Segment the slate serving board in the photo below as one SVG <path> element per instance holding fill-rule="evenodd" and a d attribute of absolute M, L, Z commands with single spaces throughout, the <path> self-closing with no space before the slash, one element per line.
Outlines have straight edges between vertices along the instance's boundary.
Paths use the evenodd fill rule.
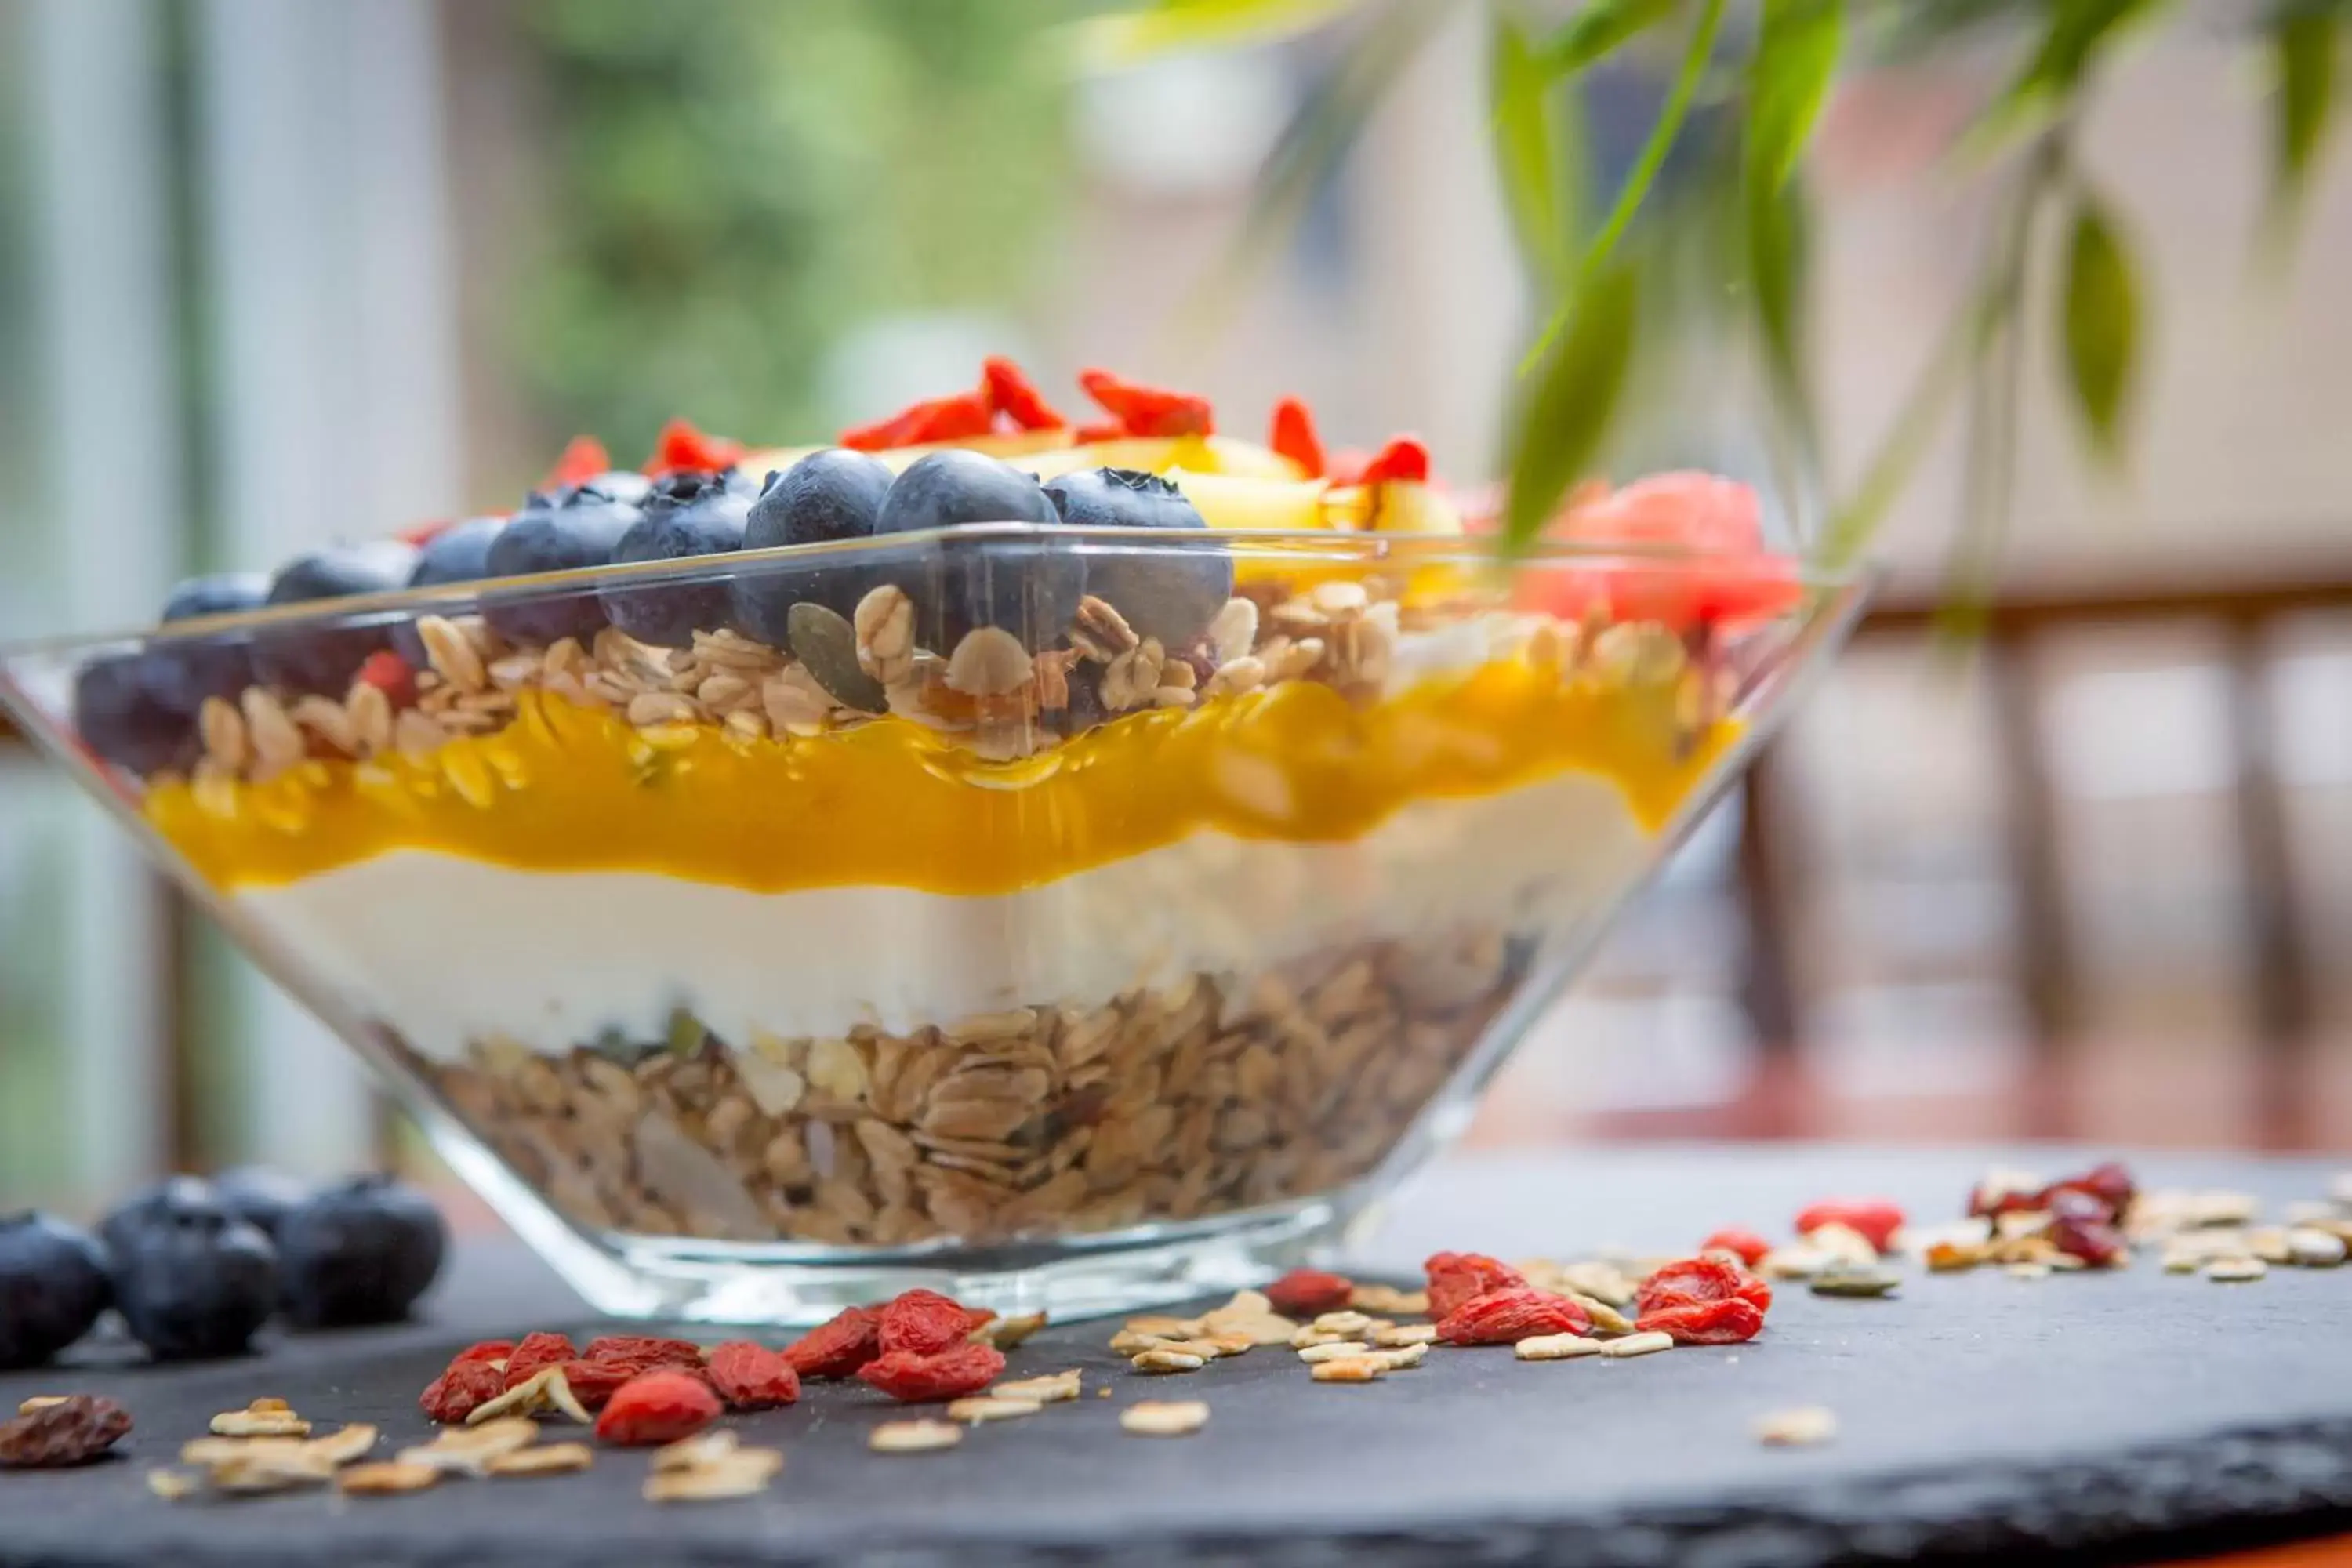
<path fill-rule="evenodd" d="M 1759 1342 L 1621 1362 L 1517 1363 L 1507 1351 L 1435 1352 L 1424 1366 L 1366 1386 L 1313 1385 L 1293 1356 L 1263 1351 L 1180 1378 L 1139 1378 L 1106 1350 L 1104 1323 L 1056 1326 L 1015 1354 L 1013 1374 L 1084 1366 L 1088 1396 L 1024 1420 L 977 1428 L 956 1451 L 894 1458 L 865 1449 L 869 1426 L 904 1412 L 857 1384 L 816 1386 L 797 1408 L 743 1420 L 745 1439 L 783 1447 L 788 1466 L 769 1494 L 743 1502 L 658 1509 L 639 1500 L 644 1457 L 609 1451 L 584 1475 L 446 1485 L 411 1497 L 345 1500 L 326 1492 L 171 1505 L 151 1496 L 143 1477 L 218 1411 L 277 1394 L 319 1422 L 376 1421 L 387 1449 L 426 1434 L 414 1397 L 457 1343 L 534 1326 L 585 1326 L 560 1285 L 509 1243 L 467 1248 L 423 1325 L 277 1341 L 264 1357 L 212 1366 L 153 1370 L 87 1354 L 77 1367 L 0 1377 L 0 1401 L 74 1388 L 122 1399 L 138 1420 L 124 1459 L 71 1473 L 0 1473 L 0 1564 L 542 1563 L 568 1568 L 653 1563 L 1286 1563 L 1799 1565 L 1906 1561 L 2163 1560 L 2224 1546 L 2352 1527 L 2352 1271 L 2282 1271 L 2247 1287 L 2159 1274 L 2149 1260 L 2122 1276 L 2019 1281 L 1997 1273 L 1911 1279 L 1895 1300 L 1832 1301 L 1788 1289 Z M 1405 1194 L 1363 1258 L 1403 1275 L 1436 1247 L 1564 1256 L 1613 1243 L 1664 1249 L 1735 1221 L 1778 1232 L 1801 1202 L 1833 1193 L 1886 1193 L 1926 1217 L 1954 1213 L 1977 1171 L 2021 1153 L 1648 1149 L 1549 1159 L 1456 1161 Z M 2325 1190 L 2320 1163 L 2147 1158 L 2135 1163 L 2147 1184 L 2236 1185 L 2276 1203 Z M 1213 1419 L 1195 1437 L 1153 1441 L 1122 1434 L 1116 1411 L 1137 1398 L 1205 1398 Z M 1839 1439 L 1817 1450 L 1766 1450 L 1748 1430 L 1759 1414 L 1819 1403 L 1841 1417 Z M 2055 1173 L 2084 1156 L 2039 1151 L 2021 1159 Z"/>

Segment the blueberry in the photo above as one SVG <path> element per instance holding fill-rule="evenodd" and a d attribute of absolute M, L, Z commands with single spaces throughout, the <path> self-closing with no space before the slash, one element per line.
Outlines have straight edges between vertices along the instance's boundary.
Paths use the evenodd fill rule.
<path fill-rule="evenodd" d="M 234 700 L 254 679 L 249 631 L 190 639 L 164 639 L 150 644 L 142 674 L 147 691 L 161 708 L 192 719 L 207 697 Z M 186 579 L 173 589 L 160 617 L 166 624 L 201 616 L 239 614 L 258 608 L 267 601 L 269 581 L 259 574 L 223 574 Z"/>
<path fill-rule="evenodd" d="M 230 1212 L 208 1182 L 194 1176 L 174 1175 L 143 1187 L 107 1214 L 99 1226 L 100 1237 L 109 1253 L 117 1257 L 126 1253 L 132 1239 L 146 1226 L 179 1214 L 207 1213 L 227 1215 Z"/>
<path fill-rule="evenodd" d="M 863 452 L 831 447 L 805 457 L 782 474 L 772 473 L 751 509 L 742 542 L 746 550 L 862 539 L 871 536 L 893 477 L 887 465 Z M 868 566 L 812 564 L 804 567 L 745 569 L 733 584 L 733 615 L 737 628 L 775 648 L 788 644 L 787 616 L 792 603 L 813 600 L 847 618 L 876 578 Z"/>
<path fill-rule="evenodd" d="M 1184 647 L 1199 637 L 1231 595 L 1234 577 L 1231 558 L 1222 547 L 1155 551 L 1105 544 L 1087 552 L 1089 590 L 1116 607 L 1139 635 L 1156 637 L 1170 650 Z M 1202 531 L 1206 527 L 1196 508 L 1170 479 L 1151 473 L 1106 468 L 1065 473 L 1044 485 L 1067 524 L 1076 525 Z"/>
<path fill-rule="evenodd" d="M 212 1193 L 221 1206 L 235 1216 L 257 1226 L 277 1242 L 285 1215 L 308 1201 L 311 1193 L 309 1184 L 288 1173 L 263 1166 L 244 1166 L 217 1175 L 211 1183 Z"/>
<path fill-rule="evenodd" d="M 1085 563 L 1076 552 L 1054 546 L 993 541 L 951 542 L 923 563 L 880 566 L 877 575 L 907 590 L 919 607 L 918 638 L 937 650 L 946 651 L 976 626 L 996 626 L 1040 647 L 1059 635 L 1075 613 L 1086 587 Z M 1055 525 L 1060 520 L 1052 501 L 1032 476 L 986 455 L 951 448 L 929 454 L 903 471 L 893 482 L 876 521 L 877 536 L 997 521 Z"/>
<path fill-rule="evenodd" d="M 194 750 L 192 731 L 186 719 L 157 703 L 148 690 L 145 657 L 135 653 L 92 658 L 77 671 L 74 686 L 74 724 L 84 744 L 104 760 L 144 775 L 186 762 Z"/>
<path fill-rule="evenodd" d="M 254 641 L 254 668 L 265 682 L 289 689 L 341 697 L 367 658 L 389 646 L 389 628 L 380 622 L 337 625 L 321 616 L 321 624 L 289 626 L 257 633 Z M 301 555 L 282 567 L 271 582 L 266 603 L 271 605 L 306 604 L 396 590 L 405 585 L 416 555 L 414 548 L 393 541 L 376 541 L 358 545 L 335 547 Z"/>
<path fill-rule="evenodd" d="M 388 1175 L 365 1175 L 329 1186 L 285 1215 L 280 1232 L 284 1301 L 289 1320 L 305 1328 L 387 1322 L 403 1319 L 438 1273 L 446 1249 L 446 1231 L 438 1210 L 420 1191 Z"/>
<path fill-rule="evenodd" d="M 633 470 L 608 470 L 558 492 L 557 499 L 562 500 L 586 491 L 593 491 L 605 500 L 641 507 L 651 495 L 655 482 L 643 474 Z"/>
<path fill-rule="evenodd" d="M 409 587 L 444 586 L 478 581 L 490 575 L 488 561 L 489 546 L 506 524 L 505 517 L 491 514 L 455 522 L 432 537 L 419 551 L 408 579 Z M 411 668 L 423 668 L 428 657 L 413 622 L 404 622 L 392 627 L 392 644 Z"/>
<path fill-rule="evenodd" d="M 525 576 L 607 565 L 618 542 L 643 514 L 637 502 L 605 493 L 592 482 L 552 498 L 534 494 L 491 542 L 486 561 L 492 577 Z M 540 596 L 494 595 L 484 596 L 481 612 L 491 627 L 511 642 L 544 646 L 570 637 L 587 644 L 607 623 L 603 605 L 594 590 L 575 588 Z"/>
<path fill-rule="evenodd" d="M 131 1333 L 160 1361 L 195 1359 L 239 1354 L 275 1309 L 278 1294 L 277 1254 L 268 1237 L 260 1228 L 228 1213 L 207 1194 L 200 1203 L 163 1202 L 125 1231 L 119 1247 L 110 1238 L 115 1302 Z"/>
<path fill-rule="evenodd" d="M 0 1217 L 0 1371 L 42 1364 L 86 1333 L 109 1303 L 110 1289 L 100 1247 L 86 1232 L 48 1215 L 30 1212 Z"/>
<path fill-rule="evenodd" d="M 752 498 L 746 484 L 728 475 L 681 471 L 656 481 L 639 520 L 622 538 L 612 554 L 615 563 L 651 563 L 728 554 L 741 548 Z M 667 583 L 656 586 L 609 586 L 601 591 L 604 610 L 614 625 L 639 641 L 662 647 L 690 647 L 695 630 L 714 631 L 727 625 L 730 611 L 730 584 L 723 575 L 713 581 Z"/>

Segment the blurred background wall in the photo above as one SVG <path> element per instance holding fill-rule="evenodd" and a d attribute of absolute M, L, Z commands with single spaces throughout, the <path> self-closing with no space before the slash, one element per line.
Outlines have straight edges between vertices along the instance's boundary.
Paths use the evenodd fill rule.
<path fill-rule="evenodd" d="M 1203 289 L 1232 250 L 1256 170 L 1330 50 L 1319 40 L 1078 79 L 1052 32 L 1075 0 L 0 0 L 0 636 L 132 625 L 188 570 L 268 563 L 308 542 L 513 503 L 566 436 L 592 429 L 630 460 L 672 413 L 747 438 L 808 438 L 966 380 L 982 353 L 1013 352 L 1052 384 L 1097 362 L 1210 392 L 1241 430 L 1293 391 L 1354 442 L 1417 427 L 1455 476 L 1486 474 L 1526 308 L 1486 153 L 1483 37 L 1466 15 L 1440 27 L 1295 230 L 1234 289 Z M 1927 622 L 1958 505 L 1957 458 L 1932 460 L 1888 532 L 1889 606 L 1773 756 L 1757 792 L 1727 804 L 1513 1065 L 1478 1136 L 1542 1141 L 1658 1131 L 1945 1138 L 2046 1132 L 2131 1142 L 2344 1144 L 2352 1131 L 2352 159 L 2321 179 L 2293 268 L 2270 276 L 2252 243 L 2264 181 L 2261 111 L 2232 53 L 2183 26 L 2137 47 L 2099 99 L 2085 145 L 2148 258 L 2157 323 L 2134 469 L 2119 478 L 2085 466 L 2044 363 L 2032 366 L 2017 506 L 1990 642 L 1960 651 Z M 381 1129 L 344 1056 L 202 929 L 174 916 L 101 822 L 20 749 L 0 748 L 0 1194 L 70 1201 L 161 1166 L 262 1157 L 323 1168 L 362 1161 Z M 1858 464 L 1969 279 L 1986 223 L 1986 189 L 1937 158 L 1982 60 L 1853 76 L 1822 137 L 1819 337 L 1833 471 Z M 1672 393 L 1667 446 L 1703 458 L 1739 401 L 1703 360 Z"/>

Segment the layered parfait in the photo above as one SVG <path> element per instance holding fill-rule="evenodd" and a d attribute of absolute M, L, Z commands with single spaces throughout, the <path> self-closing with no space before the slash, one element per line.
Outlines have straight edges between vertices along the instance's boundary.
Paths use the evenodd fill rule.
<path fill-rule="evenodd" d="M 164 618 L 215 616 L 80 669 L 78 731 L 193 873 L 431 1089 L 446 1110 L 571 1224 L 594 1235 L 914 1249 L 1204 1220 L 1339 1192 L 1393 1152 L 1549 959 L 1583 940 L 1657 855 L 1659 839 L 1737 740 L 1752 631 L 1790 616 L 1801 595 L 1790 562 L 1763 552 L 1750 492 L 1693 474 L 1578 493 L 1557 531 L 1615 546 L 1501 570 L 1416 440 L 1327 455 L 1303 405 L 1286 401 L 1264 446 L 1219 435 L 1205 401 L 1087 372 L 1099 419 L 1073 423 L 1001 360 L 974 391 L 926 402 L 821 449 L 751 451 L 675 425 L 638 472 L 580 441 L 520 510 L 181 587 Z"/>

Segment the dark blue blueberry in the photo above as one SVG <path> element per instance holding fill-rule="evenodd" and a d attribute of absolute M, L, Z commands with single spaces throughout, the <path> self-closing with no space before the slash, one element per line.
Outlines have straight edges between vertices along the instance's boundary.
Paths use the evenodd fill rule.
<path fill-rule="evenodd" d="M 488 560 L 489 547 L 507 522 L 503 516 L 490 515 L 458 521 L 441 531 L 420 548 L 407 583 L 416 588 L 457 584 L 478 581 L 490 575 Z M 424 668 L 427 654 L 412 622 L 402 622 L 392 629 L 393 645 L 412 668 Z"/>
<path fill-rule="evenodd" d="M 309 1201 L 312 1192 L 308 1184 L 286 1173 L 261 1166 L 244 1166 L 218 1174 L 209 1185 L 220 1205 L 232 1215 L 258 1227 L 277 1241 L 284 1215 Z"/>
<path fill-rule="evenodd" d="M 109 1303 L 110 1292 L 102 1250 L 88 1233 L 48 1215 L 28 1212 L 0 1217 L 0 1371 L 42 1364 L 86 1333 Z"/>
<path fill-rule="evenodd" d="M 386 1175 L 364 1175 L 327 1187 L 285 1215 L 279 1234 L 282 1297 L 289 1321 L 302 1327 L 320 1327 L 394 1321 L 403 1318 L 437 1275 L 446 1251 L 446 1231 L 439 1211 L 419 1190 Z"/>
<path fill-rule="evenodd" d="M 633 470 L 609 470 L 558 492 L 557 499 L 562 501 L 584 491 L 593 491 L 606 500 L 641 507 L 651 495 L 655 482 L 643 474 Z"/>
<path fill-rule="evenodd" d="M 143 775 L 188 762 L 196 747 L 186 718 L 161 706 L 148 691 L 146 657 L 135 653 L 92 658 L 77 671 L 74 688 L 74 724 L 84 744 L 104 760 Z"/>
<path fill-rule="evenodd" d="M 389 626 L 381 619 L 335 626 L 331 615 L 321 615 L 319 622 L 257 632 L 253 650 L 256 673 L 267 683 L 298 691 L 323 693 L 340 698 L 368 658 L 390 646 Z M 335 547 L 296 557 L 273 578 L 266 602 L 271 605 L 307 604 L 394 591 L 405 586 L 416 556 L 413 547 L 394 541 L 376 541 L 356 545 Z"/>
<path fill-rule="evenodd" d="M 1171 651 L 1185 647 L 1198 638 L 1231 595 L 1234 577 L 1231 557 L 1222 546 L 1153 550 L 1106 544 L 1089 547 L 1087 557 L 1089 591 L 1113 605 L 1139 635 L 1156 637 Z M 1074 471 L 1047 481 L 1044 487 L 1067 523 L 1076 526 L 1204 531 L 1205 523 L 1194 505 L 1167 479 L 1149 472 L 1107 468 Z"/>
<path fill-rule="evenodd" d="M 637 502 L 609 495 L 589 483 L 553 498 L 534 494 L 491 542 L 486 558 L 490 577 L 527 576 L 607 565 L 618 542 L 643 516 Z M 607 623 L 603 605 L 594 589 L 572 588 L 551 595 L 486 595 L 480 611 L 492 628 L 511 642 L 544 646 L 570 637 L 587 644 Z"/>
<path fill-rule="evenodd" d="M 747 550 L 869 538 L 894 476 L 886 465 L 864 452 L 830 447 L 803 458 L 784 473 L 772 473 L 749 513 L 742 545 Z M 742 632 L 780 649 L 788 644 L 787 616 L 792 603 L 818 602 L 847 618 L 876 579 L 864 566 L 814 564 L 807 567 L 747 568 L 736 577 L 733 587 L 734 625 Z"/>
<path fill-rule="evenodd" d="M 1069 623 L 1086 589 L 1086 566 L 1078 554 L 1064 546 L 992 541 L 950 542 L 913 562 L 877 566 L 877 576 L 906 590 L 918 605 L 917 638 L 936 650 L 950 650 L 971 628 L 995 625 L 1038 647 L 1052 642 Z M 906 468 L 892 483 L 876 523 L 876 536 L 983 522 L 1059 523 L 1059 514 L 1034 477 L 986 455 L 951 448 L 932 453 Z"/>
<path fill-rule="evenodd" d="M 144 1186 L 107 1214 L 98 1230 L 109 1253 L 119 1256 L 127 1251 L 131 1240 L 147 1225 L 180 1214 L 206 1213 L 234 1217 L 208 1182 L 195 1176 L 173 1175 Z"/>
<path fill-rule="evenodd" d="M 160 1361 L 195 1359 L 240 1354 L 278 1305 L 277 1251 L 265 1232 L 207 1201 L 163 1204 L 125 1230 L 119 1247 L 110 1238 L 115 1304 L 131 1332 Z"/>
<path fill-rule="evenodd" d="M 638 521 L 614 547 L 615 564 L 663 562 L 732 553 L 741 548 L 752 497 L 747 483 L 730 475 L 682 471 L 657 480 Z M 715 631 L 728 625 L 731 609 L 730 584 L 723 574 L 713 581 L 605 587 L 602 592 L 605 613 L 614 626 L 644 644 L 674 648 L 690 647 L 695 630 Z"/>
<path fill-rule="evenodd" d="M 149 647 L 143 675 L 149 694 L 163 709 L 192 719 L 207 697 L 234 700 L 254 679 L 249 631 L 188 639 L 160 639 Z M 267 600 L 269 580 L 259 574 L 223 574 L 186 579 L 173 589 L 160 617 L 166 624 L 203 616 L 240 614 L 259 608 Z"/>

